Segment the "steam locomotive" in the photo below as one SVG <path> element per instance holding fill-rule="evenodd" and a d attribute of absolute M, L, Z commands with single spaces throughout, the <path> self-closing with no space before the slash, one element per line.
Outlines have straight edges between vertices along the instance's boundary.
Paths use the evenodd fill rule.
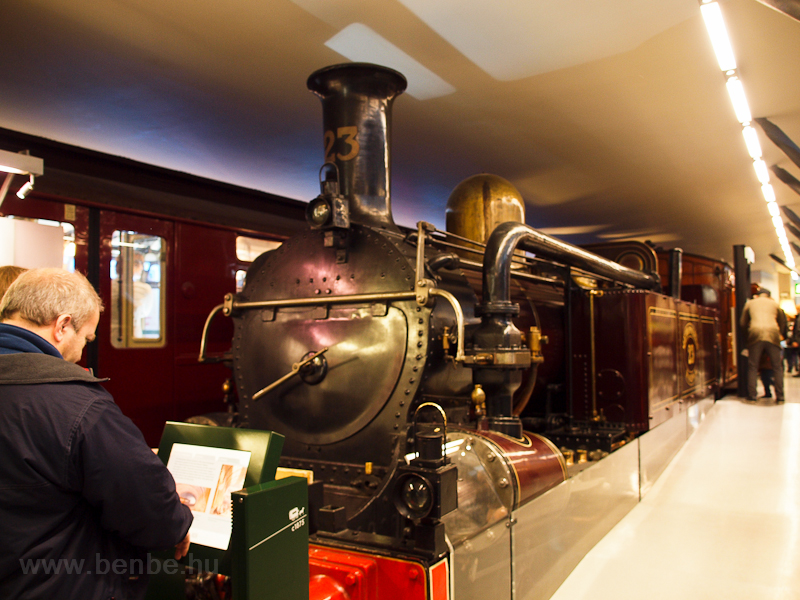
<path fill-rule="evenodd" d="M 238 426 L 275 431 L 285 436 L 282 467 L 314 474 L 309 493 L 313 531 L 309 556 L 310 598 L 446 599 L 534 597 L 523 548 L 557 552 L 557 541 L 526 534 L 553 511 L 555 500 L 533 513 L 522 510 L 576 473 L 688 410 L 695 401 L 714 396 L 729 376 L 727 345 L 720 318 L 729 300 L 698 279 L 699 303 L 681 300 L 681 253 L 656 250 L 638 242 L 584 249 L 560 241 L 525 225 L 523 200 L 510 183 L 494 175 L 477 175 L 461 183 L 448 199 L 446 232 L 424 222 L 411 231 L 393 223 L 390 195 L 391 104 L 407 85 L 401 73 L 375 65 L 355 63 L 323 68 L 310 76 L 307 87 L 323 101 L 324 163 L 320 171 L 320 195 L 307 205 L 307 229 L 253 261 L 242 292 L 228 295 L 209 317 L 207 327 L 219 313 L 232 318 L 234 325 L 231 359 L 238 401 Z M 717 268 L 718 287 L 724 291 L 733 284 Z"/>

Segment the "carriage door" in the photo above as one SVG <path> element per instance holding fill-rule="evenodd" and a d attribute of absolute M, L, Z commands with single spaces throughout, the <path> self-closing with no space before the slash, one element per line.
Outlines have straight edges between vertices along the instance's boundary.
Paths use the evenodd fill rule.
<path fill-rule="evenodd" d="M 105 306 L 98 329 L 99 354 L 97 376 L 111 378 L 105 385 L 121 409 L 142 431 L 151 447 L 158 444 L 165 421 L 174 418 L 173 361 L 173 333 L 169 317 L 173 300 L 168 292 L 171 281 L 171 262 L 170 255 L 173 237 L 173 223 L 165 221 L 104 210 L 100 214 L 100 292 Z"/>

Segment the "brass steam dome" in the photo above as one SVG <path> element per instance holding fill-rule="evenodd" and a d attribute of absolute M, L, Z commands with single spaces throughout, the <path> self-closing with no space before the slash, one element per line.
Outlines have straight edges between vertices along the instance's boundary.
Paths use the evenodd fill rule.
<path fill-rule="evenodd" d="M 469 177 L 457 185 L 449 196 L 446 208 L 446 230 L 456 235 L 482 243 L 486 241 L 496 226 L 505 222 L 525 222 L 524 202 L 521 195 L 514 185 L 507 180 L 496 175 L 483 173 Z"/>

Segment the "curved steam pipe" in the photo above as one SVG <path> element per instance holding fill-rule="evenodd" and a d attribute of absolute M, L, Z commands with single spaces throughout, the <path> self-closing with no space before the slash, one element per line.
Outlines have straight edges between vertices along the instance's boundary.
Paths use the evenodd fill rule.
<path fill-rule="evenodd" d="M 640 288 L 655 290 L 660 289 L 660 279 L 657 275 L 634 270 L 542 233 L 525 224 L 510 222 L 498 225 L 489 238 L 484 255 L 483 278 L 484 304 L 508 303 L 510 299 L 510 266 L 513 253 L 518 248 L 534 253 L 539 257 L 545 258 L 604 277 Z"/>

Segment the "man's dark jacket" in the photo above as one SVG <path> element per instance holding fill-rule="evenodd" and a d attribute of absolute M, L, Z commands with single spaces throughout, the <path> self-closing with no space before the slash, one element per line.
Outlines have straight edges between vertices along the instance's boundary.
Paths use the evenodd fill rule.
<path fill-rule="evenodd" d="M 141 599 L 145 593 L 148 550 L 171 548 L 184 538 L 192 521 L 191 512 L 179 502 L 171 475 L 148 447 L 137 427 L 120 411 L 110 395 L 85 369 L 64 360 L 55 348 L 39 336 L 18 327 L 0 323 L 0 599 L 75 600 Z"/>

